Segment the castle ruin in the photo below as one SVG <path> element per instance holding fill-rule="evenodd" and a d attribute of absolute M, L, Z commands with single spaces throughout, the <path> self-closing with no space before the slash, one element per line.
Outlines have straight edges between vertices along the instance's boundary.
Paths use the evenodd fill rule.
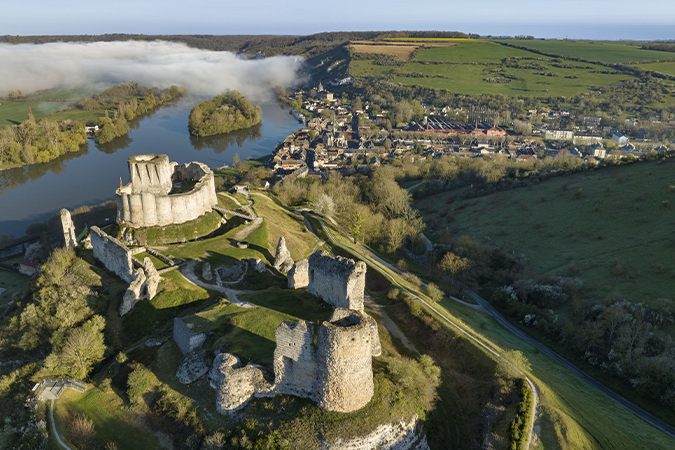
<path fill-rule="evenodd" d="M 344 308 L 359 311 L 363 311 L 366 265 L 363 261 L 356 262 L 350 259 L 338 256 L 334 258 L 324 251 L 318 251 L 309 256 L 308 291 L 336 308 Z"/>
<path fill-rule="evenodd" d="M 277 345 L 274 356 L 275 392 L 309 398 L 315 401 L 322 407 L 331 411 L 346 412 L 358 410 L 368 403 L 374 392 L 372 364 L 372 356 L 380 355 L 381 349 L 376 324 L 373 319 L 363 312 L 337 308 L 330 319 L 322 324 L 319 330 L 316 347 L 314 345 L 314 329 L 311 323 L 303 321 L 297 323 L 285 322 L 281 323 L 275 333 Z"/>
<path fill-rule="evenodd" d="M 216 194 L 213 172 L 204 163 L 192 162 L 180 166 L 175 162 L 170 162 L 167 155 L 144 154 L 134 156 L 128 159 L 131 182 L 116 190 L 117 210 L 117 223 L 124 223 L 133 228 L 177 224 L 193 220 L 212 209 L 218 202 Z M 175 184 L 185 184 L 195 183 L 192 188 L 184 192 L 170 194 Z"/>
<path fill-rule="evenodd" d="M 94 258 L 102 262 L 106 268 L 130 284 L 123 298 L 119 308 L 120 315 L 126 314 L 142 299 L 152 299 L 156 295 L 158 286 L 161 279 L 151 260 L 146 257 L 142 263 L 132 256 L 134 252 L 118 240 L 92 225 L 90 232 Z M 139 267 L 135 270 L 134 263 Z"/>

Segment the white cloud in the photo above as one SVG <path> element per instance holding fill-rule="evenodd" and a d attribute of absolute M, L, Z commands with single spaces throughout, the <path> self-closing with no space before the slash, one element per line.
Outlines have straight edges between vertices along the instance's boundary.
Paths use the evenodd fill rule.
<path fill-rule="evenodd" d="M 270 97 L 270 87 L 291 85 L 297 82 L 304 60 L 299 57 L 280 56 L 257 60 L 246 59 L 229 52 L 218 52 L 195 49 L 182 44 L 163 41 L 145 42 L 141 40 L 119 42 L 24 44 L 16 45 L 0 44 L 0 93 L 17 89 L 27 92 L 51 88 L 55 86 L 78 87 L 99 83 L 114 84 L 136 81 L 144 86 L 165 88 L 174 85 L 184 86 L 190 94 L 201 96 L 214 96 L 226 89 L 235 89 L 255 101 L 261 101 Z"/>

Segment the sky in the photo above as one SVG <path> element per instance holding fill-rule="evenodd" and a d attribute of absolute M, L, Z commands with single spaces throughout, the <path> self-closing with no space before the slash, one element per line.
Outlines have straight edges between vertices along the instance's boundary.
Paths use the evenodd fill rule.
<path fill-rule="evenodd" d="M 448 0 L 426 0 L 422 2 L 407 0 L 350 0 L 328 1 L 286 0 L 109 0 L 102 2 L 68 2 L 49 0 L 23 0 L 4 3 L 0 17 L 0 35 L 42 35 L 128 33 L 151 34 L 270 34 L 303 35 L 326 31 L 395 30 L 432 30 L 455 31 L 485 35 L 532 35 L 545 38 L 612 39 L 656 40 L 661 39 L 675 39 L 675 0 L 559 0 L 555 1 L 531 0 L 483 0 L 479 2 Z"/>

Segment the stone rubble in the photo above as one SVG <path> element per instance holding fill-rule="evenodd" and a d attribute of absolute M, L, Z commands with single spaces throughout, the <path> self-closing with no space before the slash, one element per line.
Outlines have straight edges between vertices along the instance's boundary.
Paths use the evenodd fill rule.
<path fill-rule="evenodd" d="M 185 384 L 190 384 L 202 377 L 209 371 L 209 366 L 201 353 L 201 352 L 194 351 L 196 352 L 189 353 L 184 359 L 180 365 L 176 375 L 180 383 Z"/>
<path fill-rule="evenodd" d="M 211 266 L 209 262 L 207 262 L 203 265 L 202 270 L 202 278 L 207 281 L 211 281 L 213 279 L 213 275 L 211 270 Z"/>

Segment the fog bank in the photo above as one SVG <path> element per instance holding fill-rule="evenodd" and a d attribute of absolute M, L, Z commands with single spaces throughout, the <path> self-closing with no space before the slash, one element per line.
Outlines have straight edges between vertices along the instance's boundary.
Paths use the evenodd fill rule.
<path fill-rule="evenodd" d="M 271 98 L 270 87 L 292 85 L 298 82 L 303 62 L 301 57 L 278 56 L 259 60 L 246 59 L 229 52 L 217 52 L 191 48 L 183 44 L 163 41 L 145 42 L 141 40 L 120 42 L 22 44 L 18 45 L 0 44 L 0 94 L 16 89 L 26 92 L 52 88 L 56 86 L 79 87 L 102 83 L 110 85 L 135 81 L 144 86 L 165 88 L 174 85 L 184 86 L 189 94 L 212 97 L 227 89 L 237 90 L 254 101 L 263 101 Z"/>

